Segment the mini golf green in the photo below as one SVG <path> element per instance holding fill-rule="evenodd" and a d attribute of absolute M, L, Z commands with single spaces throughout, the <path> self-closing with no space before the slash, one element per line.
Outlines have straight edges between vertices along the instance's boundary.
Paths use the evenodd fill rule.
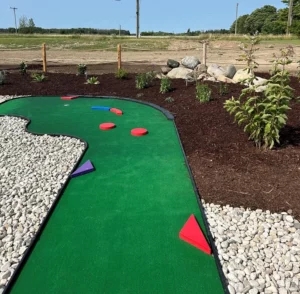
<path fill-rule="evenodd" d="M 163 113 L 154 108 L 143 104 L 116 99 L 82 98 L 65 102 L 58 97 L 28 97 L 9 101 L 0 105 L 0 115 L 13 115 L 24 116 L 31 120 L 27 130 L 38 133 L 65 134 L 82 138 L 89 146 L 80 163 L 91 159 L 97 171 L 70 180 L 59 201 L 27 260 L 8 288 L 9 293 L 178 293 L 224 293 L 215 259 L 180 239 L 178 235 L 182 227 L 192 213 L 196 216 L 203 230 L 204 226 L 192 183 L 173 121 L 167 119 Z M 90 108 L 95 105 L 109 106 L 120 109 L 125 113 L 122 117 L 107 111 L 95 111 Z M 131 129 L 139 127 L 146 128 L 150 133 L 142 137 L 130 136 Z M 99 131 L 99 123 L 112 122 L 116 124 L 116 128 L 108 131 Z"/>

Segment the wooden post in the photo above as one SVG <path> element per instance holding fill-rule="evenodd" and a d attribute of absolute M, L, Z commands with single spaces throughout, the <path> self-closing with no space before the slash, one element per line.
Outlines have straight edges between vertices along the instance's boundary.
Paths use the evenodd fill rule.
<path fill-rule="evenodd" d="M 118 70 L 121 69 L 121 46 L 119 43 L 117 47 L 118 57 Z"/>
<path fill-rule="evenodd" d="M 207 44 L 205 41 L 203 44 L 203 62 L 202 62 L 206 67 L 206 62 L 207 56 L 206 51 L 207 53 L 206 48 L 207 50 Z"/>
<path fill-rule="evenodd" d="M 47 68 L 46 53 L 46 45 L 44 42 L 42 46 L 42 50 L 43 66 L 43 72 L 47 73 L 45 72 L 47 72 Z"/>

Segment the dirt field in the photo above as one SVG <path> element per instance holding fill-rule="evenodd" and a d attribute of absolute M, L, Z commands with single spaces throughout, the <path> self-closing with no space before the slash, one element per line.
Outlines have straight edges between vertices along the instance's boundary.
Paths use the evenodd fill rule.
<path fill-rule="evenodd" d="M 97 74 L 106 73 L 111 73 L 116 71 L 116 65 L 117 53 L 112 51 L 96 50 L 88 50 L 58 49 L 54 47 L 47 50 L 47 59 L 50 72 L 55 72 L 76 73 L 76 67 L 68 65 L 75 65 L 79 63 L 85 63 L 89 65 L 88 69 L 89 73 Z M 202 62 L 202 45 L 196 40 L 170 40 L 167 50 L 151 51 L 136 51 L 128 48 L 122 52 L 122 59 L 124 63 L 124 67 L 130 72 L 139 72 L 159 68 L 158 66 L 165 65 L 168 57 L 180 61 L 184 56 L 189 55 L 198 56 Z M 238 47 L 239 42 L 235 41 L 211 41 L 207 53 L 207 64 L 216 63 L 224 66 L 230 64 L 234 64 L 238 68 L 244 68 L 244 64 L 235 60 L 241 52 Z M 2 49 L 0 52 L 0 69 L 15 68 L 20 62 L 24 61 L 31 64 L 41 64 L 42 61 L 41 50 L 17 50 L 12 50 Z M 270 62 L 274 53 L 278 53 L 280 48 L 286 47 L 289 43 L 288 39 L 281 41 L 263 41 L 260 45 L 260 49 L 257 53 L 257 61 L 259 64 L 258 72 L 267 72 L 271 66 Z M 294 61 L 289 67 L 289 72 L 296 72 L 297 68 L 297 58 L 300 54 L 300 41 L 291 40 L 295 53 Z"/>

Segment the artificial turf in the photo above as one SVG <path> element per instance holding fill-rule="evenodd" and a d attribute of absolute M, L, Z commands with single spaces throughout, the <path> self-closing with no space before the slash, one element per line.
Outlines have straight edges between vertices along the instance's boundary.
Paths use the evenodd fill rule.
<path fill-rule="evenodd" d="M 52 134 L 67 134 L 79 137 L 86 141 L 89 146 L 80 164 L 90 159 L 97 171 L 72 179 L 69 183 L 28 259 L 11 289 L 11 293 L 186 293 L 224 293 L 214 257 L 208 255 L 179 239 L 178 233 L 192 212 L 196 216 L 203 230 L 204 226 L 193 187 L 184 158 L 173 121 L 167 119 L 160 111 L 142 104 L 114 99 L 82 98 L 66 102 L 57 97 L 31 97 L 8 101 L 0 106 L 0 115 L 22 115 L 32 120 L 27 130 L 34 132 Z M 120 108 L 124 113 L 122 117 L 110 112 L 90 110 L 93 105 L 99 105 Z M 141 127 L 148 129 L 149 134 L 142 137 L 130 136 L 130 129 Z M 116 124 L 116 128 L 109 131 L 99 131 L 99 123 L 112 122 Z"/>

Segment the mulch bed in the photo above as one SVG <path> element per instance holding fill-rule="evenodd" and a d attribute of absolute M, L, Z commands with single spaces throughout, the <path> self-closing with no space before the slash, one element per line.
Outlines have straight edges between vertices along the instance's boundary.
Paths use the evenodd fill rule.
<path fill-rule="evenodd" d="M 47 81 L 43 83 L 36 83 L 31 81 L 30 75 L 23 76 L 18 73 L 9 73 L 7 80 L 7 84 L 0 86 L 0 95 L 53 95 L 76 94 L 130 97 L 154 103 L 167 109 L 174 114 L 177 127 L 200 194 L 205 201 L 223 205 L 242 206 L 254 209 L 258 208 L 278 212 L 292 210 L 292 214 L 300 220 L 300 116 L 300 103 L 292 102 L 287 126 L 281 131 L 281 146 L 277 146 L 274 151 L 257 149 L 240 127 L 233 123 L 233 118 L 223 108 L 224 101 L 232 96 L 238 97 L 242 88 L 238 85 L 229 85 L 229 93 L 223 96 L 219 94 L 219 85 L 215 83 L 209 83 L 212 90 L 214 100 L 205 104 L 200 104 L 195 98 L 195 85 L 191 84 L 186 86 L 184 80 L 173 80 L 172 84 L 175 89 L 169 94 L 159 94 L 159 80 L 155 81 L 153 86 L 143 90 L 136 90 L 135 85 L 135 74 L 130 74 L 128 80 L 117 80 L 112 73 L 99 76 L 100 85 L 85 85 L 84 77 L 68 74 L 49 73 Z M 300 96 L 299 80 L 292 78 L 291 86 L 295 89 L 295 96 Z M 175 102 L 167 102 L 165 97 L 172 97 Z M 266 77 L 267 73 L 258 75 Z"/>

